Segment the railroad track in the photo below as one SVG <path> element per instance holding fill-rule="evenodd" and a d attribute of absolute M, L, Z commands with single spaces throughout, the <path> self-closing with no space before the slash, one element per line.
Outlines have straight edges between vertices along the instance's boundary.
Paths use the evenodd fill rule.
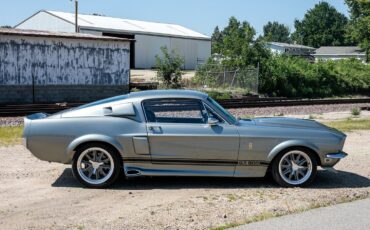
<path fill-rule="evenodd" d="M 44 113 L 55 113 L 60 111 L 63 110 L 71 108 L 76 107 L 83 104 L 84 103 L 56 103 L 54 104 L 28 104 L 6 105 L 0 105 L 0 117 L 13 116 L 23 116 L 35 113 L 43 112 Z"/>
<path fill-rule="evenodd" d="M 344 99 L 298 99 L 276 98 L 243 98 L 239 99 L 230 99 L 218 100 L 221 105 L 226 108 L 255 108 L 266 107 L 289 106 L 315 105 L 336 104 L 349 104 L 370 103 L 370 98 Z M 53 113 L 58 112 L 62 110 L 71 108 L 84 104 L 82 103 L 58 103 L 54 104 L 34 104 L 12 105 L 0 105 L 0 117 L 11 116 L 23 116 L 31 114 L 40 112 L 49 113 Z M 370 106 L 366 106 L 360 109 L 366 110 L 370 110 Z"/>
<path fill-rule="evenodd" d="M 266 107 L 289 106 L 315 105 L 338 104 L 353 104 L 366 103 L 370 103 L 370 98 L 358 98 L 354 99 L 350 98 L 342 99 L 298 99 L 276 98 L 255 98 L 257 99 L 251 98 L 253 99 L 235 99 L 219 100 L 219 103 L 226 108 L 255 108 Z"/>

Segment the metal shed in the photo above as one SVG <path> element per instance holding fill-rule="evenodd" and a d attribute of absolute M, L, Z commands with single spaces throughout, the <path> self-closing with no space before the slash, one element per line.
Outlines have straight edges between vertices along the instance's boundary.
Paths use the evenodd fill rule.
<path fill-rule="evenodd" d="M 94 15 L 87 15 L 79 14 L 79 29 L 81 33 L 133 39 L 137 42 L 131 42 L 131 56 L 130 58 L 131 68 L 144 69 L 149 69 L 155 67 L 155 56 L 160 54 L 160 49 L 163 45 L 170 49 L 176 50 L 185 60 L 184 69 L 195 69 L 198 63 L 202 62 L 211 56 L 211 39 L 207 36 L 179 25 L 132 20 Z M 60 32 L 72 32 L 75 30 L 74 21 L 75 15 L 71 13 L 41 10 L 14 27 L 20 29 L 32 29 L 53 31 Z"/>
<path fill-rule="evenodd" d="M 129 63 L 131 40 L 111 37 L 106 37 L 84 34 L 34 31 L 30 30 L 0 29 L 0 104 L 11 103 L 27 103 L 91 101 L 119 94 L 127 93 L 129 89 L 130 68 Z"/>

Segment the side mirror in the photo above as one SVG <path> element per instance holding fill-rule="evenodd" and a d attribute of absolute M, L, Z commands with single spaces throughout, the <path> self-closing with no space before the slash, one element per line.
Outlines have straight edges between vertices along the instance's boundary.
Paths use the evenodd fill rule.
<path fill-rule="evenodd" d="M 213 118 L 208 118 L 208 123 L 210 126 L 214 126 L 218 124 L 219 122 L 217 119 Z"/>
<path fill-rule="evenodd" d="M 121 104 L 113 105 L 109 107 L 104 107 L 103 109 L 105 117 L 106 116 L 134 116 L 136 115 L 133 104 L 131 103 L 124 103 L 126 104 Z"/>

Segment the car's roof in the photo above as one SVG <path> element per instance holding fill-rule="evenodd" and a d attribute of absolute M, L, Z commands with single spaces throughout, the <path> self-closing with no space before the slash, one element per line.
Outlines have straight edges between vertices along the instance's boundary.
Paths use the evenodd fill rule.
<path fill-rule="evenodd" d="M 186 98 L 205 99 L 209 96 L 206 94 L 198 91 L 186 90 L 148 90 L 146 91 L 134 92 L 127 94 L 104 99 L 92 102 L 75 108 L 72 110 L 83 109 L 99 105 L 111 103 L 115 103 L 119 101 L 145 100 L 147 99 L 170 98 Z"/>
<path fill-rule="evenodd" d="M 129 94 L 128 93 L 128 98 L 139 98 L 143 99 L 154 98 L 163 98 L 167 97 L 172 98 L 177 98 L 181 97 L 190 98 L 196 98 L 203 99 L 208 97 L 208 95 L 202 92 L 191 90 L 145 90 L 147 91 L 133 92 Z"/>

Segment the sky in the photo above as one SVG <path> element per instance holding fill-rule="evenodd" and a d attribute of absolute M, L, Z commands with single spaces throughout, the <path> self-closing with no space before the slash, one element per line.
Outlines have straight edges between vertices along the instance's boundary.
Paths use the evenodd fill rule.
<path fill-rule="evenodd" d="M 295 19 L 302 19 L 307 10 L 313 8 L 315 4 L 320 2 L 320 0 L 129 0 L 79 0 L 79 9 L 80 13 L 87 14 L 97 13 L 113 17 L 177 24 L 187 27 L 196 31 L 210 36 L 217 25 L 221 28 L 226 26 L 230 17 L 234 16 L 241 21 L 246 20 L 255 28 L 258 34 L 262 33 L 264 25 L 269 21 L 276 21 L 286 24 L 293 32 Z M 13 26 L 30 16 L 41 9 L 70 12 L 74 12 L 74 0 L 1 0 L 0 17 L 0 25 L 8 25 Z M 348 16 L 348 9 L 343 0 L 325 0 L 338 10 Z"/>

